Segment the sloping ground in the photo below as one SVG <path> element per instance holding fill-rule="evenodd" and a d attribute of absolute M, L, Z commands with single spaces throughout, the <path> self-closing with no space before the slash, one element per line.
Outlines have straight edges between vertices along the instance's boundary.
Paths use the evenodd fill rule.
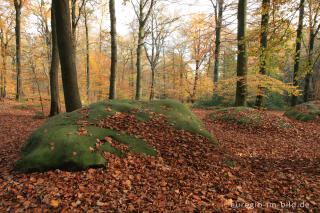
<path fill-rule="evenodd" d="M 275 153 L 270 158 L 265 150 L 261 150 L 263 144 L 268 147 L 260 137 L 264 136 L 262 130 L 257 131 L 257 136 L 247 131 L 247 125 L 238 125 L 231 121 L 226 122 L 209 119 L 205 119 L 205 124 L 212 134 L 219 139 L 221 146 L 228 151 L 222 151 L 205 137 L 167 126 L 165 115 L 158 115 L 153 119 L 135 126 L 130 125 L 133 119 L 124 114 L 109 120 L 102 120 L 98 125 L 107 126 L 112 125 L 120 131 L 126 131 L 134 133 L 138 129 L 146 142 L 158 152 L 158 158 L 143 154 L 139 155 L 134 155 L 129 152 L 126 158 L 120 158 L 116 155 L 108 154 L 108 169 L 90 169 L 86 171 L 70 172 L 57 170 L 40 173 L 24 174 L 13 171 L 13 164 L 23 143 L 33 129 L 40 125 L 42 121 L 32 119 L 32 113 L 27 110 L 22 111 L 13 109 L 9 111 L 2 111 L 0 103 L 0 129 L 19 129 L 14 132 L 2 132 L 0 144 L 1 153 L 0 172 L 0 211 L 25 212 L 136 212 L 148 211 L 166 212 L 241 212 L 256 211 L 277 212 L 281 210 L 295 212 L 319 212 L 319 159 L 318 146 L 315 145 L 315 140 L 319 135 L 318 125 L 310 126 L 314 135 L 306 140 L 306 149 L 295 152 L 282 146 L 286 144 L 280 134 L 276 132 L 268 133 L 272 139 L 279 137 L 276 143 L 268 140 Z M 281 208 L 281 202 L 294 201 L 301 205 L 303 201 L 309 205 L 305 208 L 289 208 L 289 203 L 283 203 L 285 208 Z M 208 111 L 194 111 L 200 118 L 204 118 L 208 115 Z M 293 129 L 296 135 L 303 136 L 302 126 Z M 18 120 L 20 114 L 26 114 L 24 120 L 27 124 Z M 2 118 L 9 114 L 11 118 L 2 123 Z M 279 128 L 283 131 L 292 131 L 289 129 Z M 291 145 L 293 140 L 289 140 L 287 147 Z M 115 145 L 121 150 L 126 147 Z M 254 155 L 251 154 L 254 147 L 256 151 Z M 260 207 L 258 202 L 264 205 Z"/>
<path fill-rule="evenodd" d="M 301 104 L 294 107 L 285 112 L 284 116 L 298 120 L 307 122 L 308 121 L 316 120 L 319 119 L 320 121 L 320 101 L 318 100 L 319 101 L 306 102 L 308 103 Z"/>
<path fill-rule="evenodd" d="M 262 112 L 251 109 L 250 110 L 238 111 L 236 118 L 240 120 L 247 117 L 257 117 L 255 115 L 259 115 L 259 123 L 255 122 L 247 122 L 239 124 L 236 119 L 225 120 L 216 118 L 223 118 L 235 110 L 221 112 L 202 110 L 194 110 L 195 114 L 202 118 L 207 128 L 213 137 L 217 138 L 222 149 L 227 150 L 234 154 L 234 159 L 241 168 L 242 172 L 238 174 L 237 178 L 241 179 L 242 193 L 236 198 L 239 201 L 243 199 L 247 203 L 255 203 L 268 204 L 279 203 L 278 208 L 281 204 L 286 204 L 286 211 L 298 212 L 299 211 L 307 211 L 320 212 L 320 123 L 315 121 L 307 123 L 291 120 L 276 113 Z M 289 202 L 298 205 L 309 204 L 309 208 L 288 208 Z M 212 112 L 216 117 L 212 118 Z"/>
<path fill-rule="evenodd" d="M 30 136 L 22 148 L 22 159 L 17 162 L 15 166 L 16 170 L 23 172 L 43 171 L 55 169 L 61 169 L 71 171 L 85 169 L 91 167 L 103 167 L 109 158 L 104 155 L 114 154 L 120 157 L 125 157 L 128 152 L 136 154 L 140 154 L 144 153 L 151 156 L 157 156 L 157 151 L 149 145 L 156 144 L 164 139 L 153 138 L 148 144 L 144 141 L 148 137 L 144 133 L 152 135 L 152 132 L 161 131 L 165 133 L 167 128 L 171 127 L 192 133 L 207 136 L 207 139 L 212 139 L 198 118 L 182 104 L 172 100 L 155 101 L 151 102 L 133 101 L 107 101 L 96 103 L 82 109 L 69 113 L 61 114 L 50 119 L 42 126 L 34 132 Z M 160 127 L 157 121 L 163 121 Z"/>

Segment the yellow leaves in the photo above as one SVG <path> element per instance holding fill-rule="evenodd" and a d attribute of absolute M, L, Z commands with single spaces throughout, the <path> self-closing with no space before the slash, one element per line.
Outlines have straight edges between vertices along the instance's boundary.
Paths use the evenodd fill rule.
<path fill-rule="evenodd" d="M 53 208 L 57 208 L 59 205 L 59 201 L 55 200 L 51 200 L 50 202 L 50 206 L 55 207 Z"/>
<path fill-rule="evenodd" d="M 24 199 L 24 197 L 20 195 L 17 195 L 17 199 Z"/>

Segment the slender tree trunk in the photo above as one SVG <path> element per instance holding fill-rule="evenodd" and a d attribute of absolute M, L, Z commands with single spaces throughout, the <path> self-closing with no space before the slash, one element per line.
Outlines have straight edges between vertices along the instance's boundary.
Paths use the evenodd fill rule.
<path fill-rule="evenodd" d="M 16 82 L 17 80 L 16 87 L 16 100 L 20 100 L 22 93 L 22 88 L 21 69 L 21 10 L 23 2 L 23 0 L 17 1 L 19 0 L 14 0 L 14 2 L 16 13 L 16 25 L 15 29 L 16 43 L 16 67 L 17 77 Z"/>
<path fill-rule="evenodd" d="M 74 51 L 71 33 L 70 25 L 71 23 L 70 19 L 69 0 L 54 0 L 55 2 L 54 7 L 55 11 L 57 36 L 59 52 L 61 66 L 64 94 L 66 107 L 66 111 L 70 112 L 82 107 L 78 86 L 77 75 L 76 67 L 73 55 Z"/>
<path fill-rule="evenodd" d="M 199 61 L 196 61 L 196 65 L 195 76 L 193 88 L 193 91 L 191 97 L 191 102 L 194 103 L 196 99 L 196 95 L 198 83 L 199 77 L 199 70 L 200 66 L 199 63 L 200 65 Z"/>
<path fill-rule="evenodd" d="M 294 86 L 298 86 L 298 77 L 300 61 L 301 50 L 302 36 L 303 25 L 305 0 L 300 0 L 300 4 L 299 19 L 297 33 L 296 44 L 296 48 L 294 62 L 293 82 L 293 84 Z M 298 99 L 299 98 L 295 95 L 292 95 L 291 104 L 291 106 L 293 106 L 297 105 Z"/>
<path fill-rule="evenodd" d="M 305 77 L 304 97 L 304 102 L 305 102 L 309 101 L 310 91 L 310 86 L 312 74 L 311 74 L 313 70 L 313 57 L 314 43 L 316 35 L 315 36 L 314 31 L 311 27 L 309 34 L 309 44 L 308 61 L 308 68 L 307 66 L 308 72 Z"/>
<path fill-rule="evenodd" d="M 2 66 L 0 80 L 0 96 L 1 98 L 5 98 L 6 96 L 6 75 L 7 69 L 6 65 L 7 51 L 7 44 L 9 43 L 4 43 L 4 39 L 2 36 L 1 41 L 1 48 Z"/>
<path fill-rule="evenodd" d="M 222 22 L 223 12 L 223 8 L 224 2 L 223 0 L 219 0 L 217 1 L 218 5 L 218 17 L 216 21 L 216 30 L 215 51 L 215 55 L 214 72 L 214 81 L 215 83 L 218 82 L 219 67 L 220 59 L 220 55 L 221 37 Z"/>
<path fill-rule="evenodd" d="M 246 27 L 247 5 L 247 0 L 239 0 L 238 5 L 238 34 L 237 38 L 238 42 L 238 49 L 237 70 L 237 80 L 236 97 L 235 106 L 246 106 L 247 102 L 247 68 L 248 60 L 247 56 L 246 37 Z"/>
<path fill-rule="evenodd" d="M 137 68 L 137 72 L 136 89 L 136 95 L 135 99 L 139 101 L 142 95 L 142 49 L 144 41 L 143 36 L 144 38 L 144 29 L 143 27 L 139 27 L 138 41 L 137 52 L 137 60 L 136 64 Z"/>
<path fill-rule="evenodd" d="M 150 96 L 149 100 L 154 100 L 154 91 L 155 77 L 155 68 L 153 67 L 151 67 L 152 74 L 151 83 L 151 87 Z"/>
<path fill-rule="evenodd" d="M 183 101 L 183 67 L 184 69 L 183 62 L 183 57 L 184 56 L 180 55 L 180 68 L 179 72 L 180 70 L 179 78 L 179 82 L 180 86 L 179 91 L 180 89 L 179 95 L 179 99 L 182 103 Z"/>
<path fill-rule="evenodd" d="M 261 75 L 265 75 L 266 73 L 266 53 L 268 46 L 268 28 L 269 18 L 270 4 L 270 0 L 262 0 L 262 15 L 261 24 L 260 43 L 260 48 L 261 52 L 260 59 L 260 69 L 259 71 Z M 256 107 L 260 108 L 263 104 L 263 100 L 265 89 L 265 88 L 259 85 L 258 87 L 259 93 L 256 99 Z"/>
<path fill-rule="evenodd" d="M 5 58 L 6 57 L 2 56 L 2 67 L 1 71 L 0 84 L 1 85 L 0 92 L 0 96 L 1 98 L 5 98 L 6 96 L 6 65 Z"/>
<path fill-rule="evenodd" d="M 59 88 L 58 81 L 59 61 L 59 54 L 57 38 L 56 25 L 56 21 L 55 12 L 54 8 L 55 0 L 52 0 L 51 16 L 52 40 L 51 44 L 52 46 L 51 63 L 50 72 L 50 88 L 51 98 L 50 117 L 54 116 L 60 113 L 60 109 Z"/>
<path fill-rule="evenodd" d="M 31 68 L 34 75 L 34 77 L 37 87 L 39 98 L 41 106 L 42 112 L 43 114 L 44 112 L 43 101 L 42 97 L 39 83 L 35 69 L 34 65 L 32 65 Z"/>
<path fill-rule="evenodd" d="M 89 36 L 88 19 L 87 21 L 88 17 L 86 13 L 84 16 L 85 22 L 86 40 L 86 80 L 87 98 L 88 104 L 90 101 L 90 53 L 89 40 Z"/>
<path fill-rule="evenodd" d="M 117 40 L 116 21 L 116 17 L 115 4 L 114 0 L 109 0 L 110 22 L 111 20 L 111 67 L 110 82 L 109 95 L 109 99 L 116 99 L 116 83 L 117 63 Z"/>
<path fill-rule="evenodd" d="M 77 20 L 76 13 L 76 4 L 77 0 L 71 0 L 71 30 L 72 40 L 73 54 L 74 60 L 76 65 L 76 50 L 77 44 L 76 33 L 77 23 L 76 18 Z M 80 17 L 80 14 L 79 15 Z"/>

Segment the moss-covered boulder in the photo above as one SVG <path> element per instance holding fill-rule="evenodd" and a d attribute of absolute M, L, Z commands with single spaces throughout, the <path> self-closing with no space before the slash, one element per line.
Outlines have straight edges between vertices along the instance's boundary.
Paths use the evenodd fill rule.
<path fill-rule="evenodd" d="M 284 116 L 298 120 L 306 122 L 308 121 L 312 121 L 318 119 L 320 115 L 320 102 L 319 100 L 317 101 L 313 101 L 298 105 L 294 107 L 293 107 L 285 112 Z"/>
<path fill-rule="evenodd" d="M 238 124 L 259 124 L 261 121 L 261 115 L 259 115 L 258 110 L 252 109 L 254 108 L 244 107 L 228 107 L 230 108 L 225 108 L 216 110 L 210 114 L 210 117 L 215 120 L 222 121 L 232 121 Z"/>
<path fill-rule="evenodd" d="M 285 131 L 286 129 L 290 129 L 293 125 L 289 119 L 285 119 L 280 115 L 263 111 L 258 110 L 253 108 L 243 107 L 231 107 L 229 108 L 219 109 L 212 112 L 209 116 L 211 120 L 217 121 L 230 122 L 235 124 L 241 126 L 241 129 L 245 129 L 249 131 L 253 130 L 254 132 L 258 129 L 262 131 L 262 130 L 271 131 Z"/>
<path fill-rule="evenodd" d="M 156 156 L 157 152 L 143 140 L 139 138 L 139 129 L 135 134 L 126 132 L 125 129 L 113 128 L 112 122 L 119 122 L 117 116 L 127 116 L 130 120 L 130 125 L 134 127 L 135 123 L 143 123 L 148 126 L 148 121 L 152 120 L 154 116 L 161 115 L 166 119 L 167 125 L 176 129 L 182 129 L 191 133 L 203 136 L 212 140 L 214 140 L 206 130 L 200 120 L 182 104 L 176 101 L 169 100 L 147 102 L 126 100 L 124 101 L 105 101 L 96 103 L 73 112 L 59 115 L 49 119 L 45 124 L 31 134 L 23 146 L 21 153 L 21 158 L 15 165 L 15 169 L 22 172 L 44 171 L 52 169 L 75 170 L 79 170 L 91 167 L 100 167 L 105 165 L 107 160 L 104 156 L 105 153 L 111 153 L 120 156 L 125 156 L 127 152 L 138 153 L 144 153 L 152 156 Z M 109 125 L 108 118 L 112 121 Z"/>

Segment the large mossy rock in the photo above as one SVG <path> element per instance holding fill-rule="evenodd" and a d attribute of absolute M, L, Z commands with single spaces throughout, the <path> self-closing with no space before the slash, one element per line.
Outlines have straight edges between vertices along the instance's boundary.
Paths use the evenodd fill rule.
<path fill-rule="evenodd" d="M 247 107 L 227 107 L 229 108 L 224 108 L 216 110 L 210 114 L 210 117 L 215 120 L 222 121 L 232 121 L 238 124 L 260 124 L 261 120 L 261 115 L 258 113 L 259 111 L 255 109 Z"/>
<path fill-rule="evenodd" d="M 167 100 L 147 102 L 126 100 L 127 101 L 106 101 L 95 103 L 89 106 L 73 112 L 59 115 L 51 118 L 42 126 L 32 133 L 23 146 L 21 152 L 22 157 L 15 165 L 15 169 L 22 172 L 44 171 L 53 169 L 74 170 L 79 170 L 91 167 L 100 167 L 105 165 L 107 161 L 101 153 L 107 152 L 121 156 L 127 154 L 108 143 L 100 143 L 104 140 L 112 140 L 129 147 L 128 151 L 135 153 L 144 153 L 155 157 L 158 153 L 144 141 L 135 136 L 139 135 L 128 134 L 124 131 L 119 131 L 112 128 L 103 128 L 97 125 L 100 121 L 114 115 L 121 114 L 132 114 L 137 122 L 146 122 L 150 120 L 154 114 L 161 114 L 165 116 L 168 122 L 168 126 L 172 126 L 177 129 L 182 129 L 191 133 L 201 135 L 210 139 L 214 140 L 206 130 L 200 120 L 186 107 L 177 101 Z"/>
<path fill-rule="evenodd" d="M 312 121 L 318 119 L 320 115 L 320 102 L 319 100 L 317 101 L 313 101 L 298 105 L 292 108 L 285 112 L 284 116 L 286 116 L 290 118 L 306 122 L 308 121 Z"/>

